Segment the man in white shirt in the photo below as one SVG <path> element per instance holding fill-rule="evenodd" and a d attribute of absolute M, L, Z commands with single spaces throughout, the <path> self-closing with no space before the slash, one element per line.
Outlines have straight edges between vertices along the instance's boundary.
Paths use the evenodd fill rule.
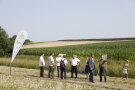
<path fill-rule="evenodd" d="M 41 53 L 39 62 L 40 70 L 40 77 L 44 77 L 44 68 L 45 64 L 44 57 L 44 53 Z"/>
<path fill-rule="evenodd" d="M 63 79 L 63 73 L 64 75 L 64 79 L 66 79 L 66 66 L 68 63 L 67 58 L 66 60 L 66 56 L 65 54 L 61 60 L 60 65 L 61 75 L 61 79 Z"/>
<path fill-rule="evenodd" d="M 73 55 L 73 56 L 70 61 L 71 67 L 71 78 L 73 78 L 73 73 L 75 73 L 75 78 L 77 78 L 78 72 L 77 66 L 80 64 L 80 61 L 77 57 L 77 55 Z"/>
<path fill-rule="evenodd" d="M 61 58 L 62 60 L 61 54 L 58 54 L 57 58 L 56 56 L 56 60 L 57 70 L 58 78 L 60 78 L 60 66 Z"/>
<path fill-rule="evenodd" d="M 55 66 L 53 55 L 54 57 L 54 53 L 51 53 L 48 59 L 49 59 L 49 70 L 48 77 L 52 79 L 54 78 L 54 64 Z"/>

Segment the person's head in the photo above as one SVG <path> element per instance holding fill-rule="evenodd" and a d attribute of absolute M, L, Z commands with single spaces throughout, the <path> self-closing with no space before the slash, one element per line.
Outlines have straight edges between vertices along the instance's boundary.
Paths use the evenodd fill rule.
<path fill-rule="evenodd" d="M 41 53 L 40 56 L 44 56 L 44 53 Z"/>
<path fill-rule="evenodd" d="M 57 57 L 61 57 L 61 56 L 60 52 L 57 56 Z"/>
<path fill-rule="evenodd" d="M 54 53 L 51 53 L 50 56 L 54 56 Z"/>
<path fill-rule="evenodd" d="M 92 54 L 92 58 L 94 58 L 94 54 Z"/>
<path fill-rule="evenodd" d="M 103 60 L 104 56 L 103 58 L 103 54 L 101 57 L 101 60 Z"/>
<path fill-rule="evenodd" d="M 126 60 L 125 63 L 128 64 L 129 64 L 129 60 Z"/>
<path fill-rule="evenodd" d="M 78 55 L 73 55 L 73 57 L 72 55 L 73 59 L 78 57 L 76 56 Z"/>
<path fill-rule="evenodd" d="M 92 54 L 88 57 L 90 58 L 94 58 L 94 54 Z"/>
<path fill-rule="evenodd" d="M 63 55 L 63 58 L 66 58 L 66 55 Z"/>

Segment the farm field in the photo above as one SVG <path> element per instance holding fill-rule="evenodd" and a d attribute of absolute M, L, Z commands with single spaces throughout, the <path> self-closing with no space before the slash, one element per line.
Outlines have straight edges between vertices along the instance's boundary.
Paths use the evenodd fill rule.
<path fill-rule="evenodd" d="M 12 65 L 13 66 L 12 70 L 14 75 L 10 76 L 9 73 L 9 65 L 11 58 L 7 57 L 4 57 L 0 58 L 0 79 L 1 77 L 0 87 L 3 90 L 38 90 L 36 89 L 43 90 L 71 90 L 71 88 L 74 90 L 87 90 L 91 89 L 98 90 L 108 90 L 112 89 L 117 90 L 134 90 L 135 86 L 135 68 L 134 70 L 135 64 L 135 41 L 119 41 L 115 42 L 107 42 L 76 45 L 65 46 L 55 47 L 37 48 L 33 48 L 21 49 L 15 60 Z M 79 71 L 79 78 L 77 79 L 71 79 L 70 76 L 70 64 L 67 65 L 68 79 L 66 80 L 60 80 L 56 76 L 54 80 L 49 79 L 46 77 L 48 72 L 48 57 L 51 52 L 52 52 L 56 53 L 54 57 L 55 59 L 58 53 L 62 53 L 67 54 L 67 57 L 68 61 L 69 61 L 74 53 L 78 55 L 78 57 L 81 61 L 81 63 L 78 69 Z M 95 60 L 96 68 L 94 74 L 95 72 L 95 84 L 89 83 L 84 74 L 83 76 L 82 73 L 85 69 L 85 65 L 86 59 L 90 54 L 94 54 L 95 56 Z M 107 83 L 103 83 L 99 82 L 98 69 L 98 62 L 102 54 L 108 54 L 108 60 L 106 65 L 108 78 Z M 39 59 L 39 53 L 44 52 L 46 56 L 45 57 L 46 66 L 45 69 L 45 78 L 39 78 L 39 65 L 38 67 Z M 122 67 L 125 60 L 127 60 L 127 58 L 130 62 L 129 63 L 129 79 L 127 80 L 121 78 L 122 76 Z M 56 75 L 56 67 L 55 69 L 55 77 Z M 22 78 L 24 80 L 21 82 Z"/>
<path fill-rule="evenodd" d="M 79 67 L 79 73 L 83 73 L 81 72 L 85 70 L 85 65 L 86 59 L 90 54 L 94 54 L 95 56 L 95 61 L 96 67 L 95 74 L 99 73 L 98 72 L 98 62 L 100 58 L 100 56 L 104 54 L 108 54 L 108 61 L 106 66 L 107 68 L 108 76 L 121 77 L 122 75 L 122 68 L 124 61 L 128 59 L 130 61 L 129 64 L 129 77 L 131 78 L 135 78 L 135 68 L 134 70 L 135 64 L 135 41 L 123 41 L 119 42 L 114 42 L 96 43 L 92 44 L 74 45 L 68 46 L 54 47 L 42 48 L 38 48 L 22 49 L 19 53 L 19 54 L 14 62 L 13 66 L 16 67 L 27 68 L 34 69 L 38 69 L 39 55 L 42 52 L 46 53 L 45 54 L 45 60 L 47 64 L 48 65 L 48 61 L 48 57 L 51 52 L 54 52 L 56 57 L 58 53 L 63 53 L 67 54 L 67 57 L 68 61 L 69 61 L 74 53 L 78 55 L 78 57 L 81 61 L 81 65 Z M 0 58 L 0 65 L 8 66 L 10 62 L 10 58 Z M 70 69 L 70 65 L 68 65 L 67 70 L 69 73 Z M 46 71 L 48 68 L 48 66 L 47 65 Z"/>
<path fill-rule="evenodd" d="M 79 74 L 79 78 L 77 79 L 71 79 L 70 77 L 70 73 L 67 74 L 68 77 L 67 80 L 61 80 L 56 77 L 52 81 L 52 79 L 48 79 L 47 76 L 48 71 L 45 71 L 45 76 L 44 78 L 40 78 L 39 75 L 39 70 L 32 69 L 16 68 L 12 68 L 12 76 L 9 75 L 9 67 L 4 66 L 0 66 L 0 90 L 71 90 L 72 87 L 72 90 L 87 90 L 91 89 L 98 90 L 134 90 L 135 86 L 135 79 L 128 79 L 128 80 L 120 78 L 114 77 L 106 77 L 108 78 L 107 83 L 101 82 L 99 82 L 99 77 L 97 76 L 95 76 L 95 83 L 89 83 L 88 80 L 85 79 L 85 75 Z M 55 75 L 56 76 L 56 72 Z"/>
<path fill-rule="evenodd" d="M 22 49 L 19 54 L 22 55 L 33 55 L 37 56 L 38 55 L 42 52 L 44 52 L 48 57 L 52 51 L 53 52 L 55 53 L 55 55 L 59 53 L 63 53 L 66 54 L 71 57 L 73 53 L 74 54 L 77 54 L 78 56 L 87 57 L 91 54 L 95 54 L 96 57 L 99 57 L 104 54 L 108 54 L 109 58 L 110 59 L 123 60 L 128 59 L 134 61 L 135 59 L 135 41 L 121 41 L 117 42 L 111 42 L 97 43 L 91 44 L 75 45 L 66 46 L 56 47 L 52 47 L 40 48 L 36 48 Z"/>
<path fill-rule="evenodd" d="M 23 49 L 28 48 L 38 48 L 49 47 L 53 47 L 66 46 L 73 45 L 86 44 L 98 43 L 107 42 L 114 42 L 112 41 L 50 41 L 48 42 L 38 42 L 40 43 L 36 42 L 38 43 L 33 43 L 29 45 L 25 45 L 21 48 Z"/>

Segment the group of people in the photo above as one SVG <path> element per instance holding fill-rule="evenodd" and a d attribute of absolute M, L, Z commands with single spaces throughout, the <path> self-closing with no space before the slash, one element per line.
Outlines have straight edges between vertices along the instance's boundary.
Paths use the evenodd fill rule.
<path fill-rule="evenodd" d="M 86 66 L 85 70 L 86 74 L 86 78 L 89 78 L 89 81 L 93 83 L 94 83 L 94 74 L 95 66 L 94 59 L 94 55 L 91 55 L 86 61 Z M 102 82 L 102 76 L 104 76 L 104 82 L 106 82 L 106 73 L 107 75 L 105 65 L 106 61 L 107 62 L 106 58 L 105 60 L 103 56 L 101 56 L 101 59 L 99 61 L 99 70 L 100 78 L 100 82 Z"/>
<path fill-rule="evenodd" d="M 68 59 L 67 61 L 66 56 L 65 54 L 57 54 L 59 55 L 55 58 L 57 59 L 54 59 L 54 53 L 51 53 L 49 57 L 48 56 L 49 67 L 48 78 L 54 79 L 52 78 L 54 78 L 54 74 L 55 62 L 57 67 L 57 72 L 58 78 L 65 79 L 66 79 L 66 67 L 68 63 Z M 86 63 L 85 71 L 86 73 L 86 77 L 89 78 L 89 82 L 95 83 L 94 82 L 94 74 L 95 66 L 94 59 L 94 55 L 91 55 L 87 58 Z M 75 78 L 79 77 L 77 76 L 78 74 L 78 66 L 80 65 L 80 61 L 77 57 L 77 55 L 73 55 L 70 61 L 69 62 L 70 66 L 71 64 L 71 78 L 73 78 L 74 77 L 74 73 L 75 73 Z M 104 82 L 108 81 L 107 80 L 106 78 L 107 74 L 105 66 L 105 64 L 107 61 L 107 59 L 104 59 L 104 55 L 103 57 L 102 55 L 99 61 L 99 68 L 100 82 L 102 82 L 102 76 L 104 76 Z M 39 62 L 40 70 L 40 77 L 44 77 L 44 68 L 45 64 L 44 57 L 44 53 L 41 53 Z M 127 70 L 128 66 L 128 63 L 125 63 L 123 67 L 123 72 L 125 77 L 129 76 L 127 75 L 128 69 Z"/>
<path fill-rule="evenodd" d="M 56 57 L 56 62 L 57 70 L 58 78 L 65 79 L 66 79 L 66 67 L 68 63 L 67 58 L 66 60 L 66 55 L 61 54 L 57 54 L 59 55 Z M 73 74 L 75 73 L 75 78 L 77 78 L 78 72 L 77 66 L 80 64 L 80 61 L 77 57 L 77 55 L 73 55 L 73 56 L 70 61 L 71 67 L 71 78 L 73 78 Z M 54 53 L 51 53 L 48 59 L 49 61 L 48 60 L 49 64 L 49 68 L 48 77 L 49 78 L 53 79 L 54 77 L 54 73 L 55 61 L 53 55 L 54 57 Z M 39 64 L 40 68 L 40 77 L 44 77 L 44 68 L 45 64 L 44 57 L 44 53 L 41 53 Z"/>

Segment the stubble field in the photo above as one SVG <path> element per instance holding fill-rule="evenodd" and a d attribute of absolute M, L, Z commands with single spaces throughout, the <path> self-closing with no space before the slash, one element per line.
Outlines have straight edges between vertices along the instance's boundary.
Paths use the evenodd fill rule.
<path fill-rule="evenodd" d="M 96 90 L 134 90 L 135 86 L 135 79 L 128 79 L 128 80 L 120 78 L 114 77 L 107 77 L 107 79 L 108 79 L 106 83 L 102 82 L 99 82 L 99 76 L 95 76 L 95 83 L 91 83 L 86 79 L 85 75 L 79 74 L 79 78 L 77 79 L 71 79 L 70 77 L 70 73 L 67 74 L 68 77 L 67 80 L 61 80 L 56 77 L 56 70 L 55 73 L 55 79 L 48 79 L 47 76 L 48 71 L 45 71 L 45 76 L 44 78 L 40 78 L 39 75 L 39 70 L 32 69 L 16 68 L 12 68 L 12 74 L 10 77 L 9 72 L 9 67 L 4 66 L 0 66 L 0 90 L 87 90 L 91 89 Z"/>

